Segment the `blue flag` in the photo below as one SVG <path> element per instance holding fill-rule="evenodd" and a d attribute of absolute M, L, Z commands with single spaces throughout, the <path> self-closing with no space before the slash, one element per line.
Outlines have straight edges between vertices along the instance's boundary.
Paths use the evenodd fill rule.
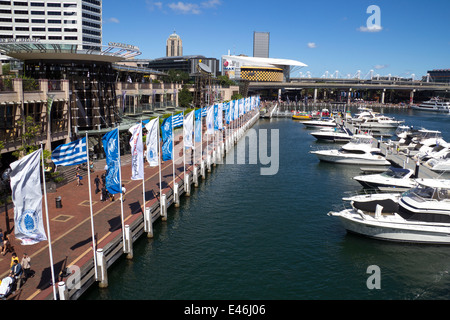
<path fill-rule="evenodd" d="M 163 161 L 172 160 L 173 158 L 173 141 L 172 119 L 172 115 L 164 120 L 161 126 L 162 141 L 162 153 Z"/>
<path fill-rule="evenodd" d="M 218 104 L 214 105 L 214 130 L 218 130 L 219 129 L 218 118 L 218 110 L 219 106 L 217 105 Z"/>
<path fill-rule="evenodd" d="M 198 109 L 196 110 L 195 111 L 195 142 L 201 142 L 201 137 L 202 113 L 202 109 Z"/>
<path fill-rule="evenodd" d="M 106 178 L 106 188 L 110 194 L 115 194 L 123 192 L 121 186 L 120 167 L 120 163 L 119 136 L 119 132 L 118 128 L 104 135 L 102 139 L 103 146 L 106 156 L 106 163 L 108 167 Z"/>

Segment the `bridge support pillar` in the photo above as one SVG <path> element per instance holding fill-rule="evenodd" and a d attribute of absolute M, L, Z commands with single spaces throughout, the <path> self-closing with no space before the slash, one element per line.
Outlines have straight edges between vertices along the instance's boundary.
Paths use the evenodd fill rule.
<path fill-rule="evenodd" d="M 410 94 L 410 103 L 408 104 L 412 105 L 414 100 L 414 95 L 415 89 L 411 91 Z"/>
<path fill-rule="evenodd" d="M 383 104 L 385 104 L 385 97 L 386 89 L 383 89 L 382 93 L 381 102 Z"/>
<path fill-rule="evenodd" d="M 317 93 L 318 89 L 316 87 L 314 90 L 314 103 L 318 102 L 317 101 Z"/>

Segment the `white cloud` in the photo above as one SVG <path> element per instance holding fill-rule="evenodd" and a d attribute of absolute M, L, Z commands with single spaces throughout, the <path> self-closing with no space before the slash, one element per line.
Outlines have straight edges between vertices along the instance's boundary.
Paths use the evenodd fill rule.
<path fill-rule="evenodd" d="M 113 23 L 120 23 L 119 19 L 115 18 L 116 17 L 112 17 L 110 18 L 106 21 Z"/>
<path fill-rule="evenodd" d="M 383 28 L 380 26 L 375 25 L 371 27 L 366 27 L 362 26 L 357 29 L 358 31 L 363 32 L 378 32 L 382 31 Z"/>
<path fill-rule="evenodd" d="M 381 70 L 379 69 L 384 69 L 389 67 L 390 66 L 386 64 L 384 65 L 376 65 L 375 64 L 374 69 Z"/>
<path fill-rule="evenodd" d="M 146 0 L 146 3 L 149 10 L 152 11 L 156 8 L 157 9 L 162 10 L 163 4 L 162 2 L 155 2 L 148 0 Z"/>
<path fill-rule="evenodd" d="M 200 10 L 198 5 L 196 4 L 190 3 L 186 3 L 179 1 L 181 2 L 175 3 L 171 3 L 167 6 L 170 6 L 168 7 L 175 11 L 184 14 L 200 14 L 201 11 Z"/>
<path fill-rule="evenodd" d="M 213 8 L 221 4 L 221 1 L 219 0 L 207 0 L 209 1 L 205 1 L 201 3 L 202 7 L 209 8 Z"/>
<path fill-rule="evenodd" d="M 307 44 L 308 48 L 316 48 L 317 47 L 316 43 L 312 42 L 310 42 Z"/>

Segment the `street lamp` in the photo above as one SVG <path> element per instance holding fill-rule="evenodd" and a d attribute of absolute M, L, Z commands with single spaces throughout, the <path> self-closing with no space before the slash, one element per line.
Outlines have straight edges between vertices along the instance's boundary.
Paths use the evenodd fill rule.
<path fill-rule="evenodd" d="M 9 235 L 10 231 L 10 228 L 8 211 L 7 204 L 7 199 L 8 189 L 10 181 L 10 176 L 11 170 L 12 169 L 8 168 L 3 173 L 1 177 L 0 184 L 1 188 L 3 192 L 4 200 L 6 227 L 6 231 Z"/>

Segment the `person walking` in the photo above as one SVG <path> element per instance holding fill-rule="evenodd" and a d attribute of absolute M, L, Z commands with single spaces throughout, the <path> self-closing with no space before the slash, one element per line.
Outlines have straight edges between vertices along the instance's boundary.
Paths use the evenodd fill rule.
<path fill-rule="evenodd" d="M 99 187 L 100 181 L 99 176 L 97 175 L 94 181 L 95 185 L 96 185 L 96 189 L 95 191 L 96 195 L 100 190 Z"/>
<path fill-rule="evenodd" d="M 26 279 L 30 276 L 31 272 L 31 258 L 26 254 L 28 253 L 24 253 L 20 264 L 21 264 L 23 270 L 24 276 L 25 280 Z"/>
<path fill-rule="evenodd" d="M 125 197 L 126 189 L 124 186 L 124 184 L 122 184 L 122 193 L 123 201 L 125 201 Z"/>

